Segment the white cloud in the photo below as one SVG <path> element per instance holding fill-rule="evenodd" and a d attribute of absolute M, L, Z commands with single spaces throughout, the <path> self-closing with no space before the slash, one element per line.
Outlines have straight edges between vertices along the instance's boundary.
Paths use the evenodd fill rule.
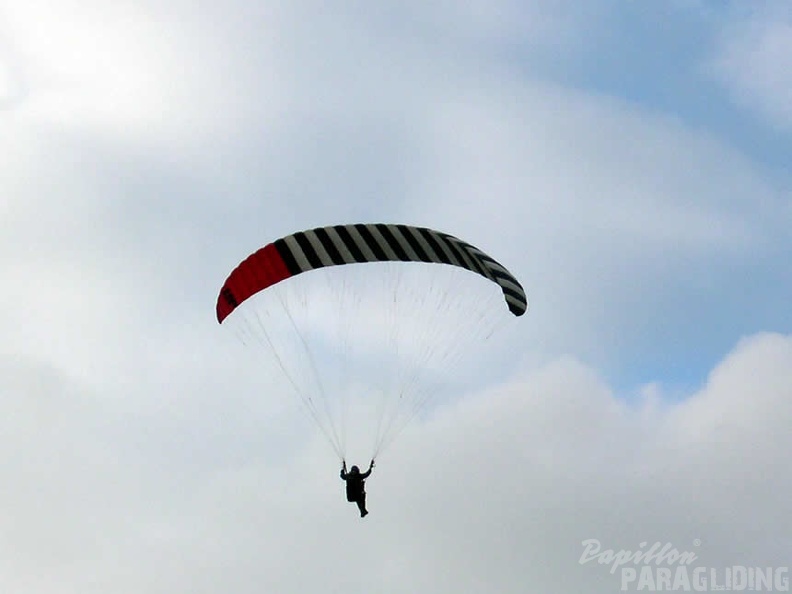
<path fill-rule="evenodd" d="M 182 324 L 209 324 L 218 285 L 237 260 L 274 237 L 308 226 L 362 220 L 399 220 L 436 227 L 463 236 L 501 260 L 524 282 L 533 306 L 523 324 L 528 336 L 513 343 L 537 360 L 570 351 L 603 365 L 621 357 L 620 348 L 642 339 L 650 320 L 665 318 L 671 335 L 682 330 L 674 299 L 703 294 L 701 286 L 709 286 L 720 302 L 730 303 L 734 265 L 759 264 L 787 248 L 789 215 L 756 165 L 704 133 L 615 101 L 521 79 L 490 62 L 407 44 L 396 32 L 381 38 L 358 23 L 379 23 L 373 14 L 352 11 L 322 12 L 323 20 L 307 22 L 294 13 L 238 6 L 232 15 L 210 23 L 213 12 L 194 13 L 184 4 L 160 15 L 152 6 L 119 6 L 106 12 L 91 4 L 92 18 L 53 11 L 40 25 L 55 41 L 88 26 L 82 44 L 101 44 L 101 60 L 139 45 L 164 56 L 152 69 L 141 59 L 140 97 L 129 91 L 140 114 L 151 114 L 144 93 L 160 94 L 165 112 L 187 110 L 174 128 L 134 124 L 105 96 L 109 128 L 66 126 L 62 120 L 11 118 L 0 141 L 8 151 L 11 175 L 3 179 L 3 257 L 11 288 L 2 297 L 4 307 L 21 313 L 0 323 L 26 353 L 39 348 L 71 369 L 115 369 L 136 358 L 123 355 L 130 340 L 144 351 L 147 341 Z M 36 16 L 48 10 L 37 4 L 16 7 L 17 45 L 45 70 L 102 79 L 101 69 L 36 42 Z M 66 346 L 78 327 L 86 345 L 112 339 L 118 346 L 101 348 L 103 357 Z M 212 106 L 241 97 L 252 108 L 235 110 L 233 127 Z M 188 101 L 170 83 L 214 90 Z M 140 43 L 115 45 L 111 37 L 121 28 Z M 197 68 L 193 56 L 213 55 L 213 67 Z M 277 24 L 278 37 L 258 34 L 265 23 Z M 288 101 L 275 100 L 271 76 Z M 192 124 L 193 114 L 215 132 Z M 68 286 L 82 276 L 91 282 Z"/>
<path fill-rule="evenodd" d="M 40 1 L 10 4 L 5 15 L 15 77 L 24 83 L 26 96 L 14 104 L 14 121 L 26 125 L 45 125 L 55 129 L 81 130 L 147 146 L 153 144 L 182 152 L 189 151 L 196 139 L 238 133 L 240 119 L 266 116 L 279 105 L 283 94 L 272 47 L 281 26 L 279 13 L 272 4 L 256 8 L 237 4 L 238 12 L 219 12 L 210 4 L 171 3 L 166 10 L 152 3 L 58 2 Z M 254 85 L 257 90 L 256 102 L 249 92 Z M 250 43 L 255 43 L 255 54 L 250 51 Z"/>
<path fill-rule="evenodd" d="M 578 6 L 573 11 L 554 2 L 535 1 L 531 2 L 517 2 L 513 0 L 501 0 L 495 1 L 473 0 L 461 5 L 447 1 L 436 2 L 429 6 L 419 2 L 404 2 L 395 7 L 375 9 L 369 18 L 376 17 L 380 25 L 388 24 L 406 33 L 423 32 L 426 36 L 424 41 L 441 47 L 447 44 L 466 52 L 474 43 L 480 50 L 485 47 L 500 48 L 511 45 L 535 49 L 550 45 L 562 54 L 567 47 L 576 48 L 579 44 L 579 34 L 584 27 L 590 29 L 595 22 L 596 15 L 602 12 L 602 7 Z"/>
<path fill-rule="evenodd" d="M 321 20 L 308 22 L 295 12 L 240 6 L 219 21 L 210 9 L 199 14 L 180 4 L 159 15 L 152 5 L 87 6 L 82 13 L 32 3 L 10 11 L 18 52 L 50 76 L 103 81 L 102 60 L 135 56 L 134 47 L 147 48 L 125 84 L 138 85 L 129 91 L 131 121 L 109 96 L 99 98 L 108 127 L 94 127 L 90 108 L 77 114 L 88 128 L 36 116 L 10 118 L 0 138 L 14 173 L 3 180 L 3 254 L 27 272 L 3 298 L 7 307 L 58 312 L 68 329 L 76 322 L 74 309 L 51 307 L 57 296 L 39 292 L 29 304 L 25 284 L 91 267 L 88 277 L 104 279 L 97 300 L 118 298 L 140 319 L 203 321 L 198 304 L 209 312 L 219 283 L 239 258 L 274 237 L 311 225 L 360 220 L 402 220 L 452 231 L 490 252 L 522 278 L 532 302 L 530 341 L 546 354 L 573 350 L 590 361 L 617 348 L 617 336 L 639 336 L 647 319 L 669 316 L 668 289 L 699 294 L 699 284 L 709 284 L 728 303 L 733 265 L 765 263 L 768 253 L 786 250 L 789 217 L 763 173 L 734 149 L 680 123 L 611 100 L 535 83 L 498 67 L 491 57 L 474 60 L 424 45 L 411 46 L 404 31 L 378 37 L 378 14 L 349 10 L 323 11 Z M 36 340 L 60 328 L 52 321 L 31 330 Z M 52 43 L 78 37 L 73 53 L 56 51 Z M 166 122 L 135 124 L 136 110 Z M 215 106 L 239 99 L 245 104 L 230 112 Z M 212 65 L 199 69 L 194 58 L 211 55 Z M 267 24 L 277 29 L 278 36 L 262 34 Z M 434 23 L 436 13 L 421 13 L 421 18 Z M 156 106 L 146 101 L 146 92 L 157 95 Z M 102 48 L 96 55 L 79 44 Z M 512 14 L 499 4 L 492 11 Z M 93 96 L 82 91 L 80 103 Z"/>
<path fill-rule="evenodd" d="M 770 2 L 742 6 L 740 10 L 722 29 L 716 54 L 711 63 L 712 70 L 733 94 L 739 102 L 757 111 L 780 128 L 787 129 L 792 125 L 792 9 L 787 2 Z"/>
<path fill-rule="evenodd" d="M 578 565 L 584 539 L 597 538 L 605 548 L 636 550 L 640 542 L 671 542 L 682 551 L 694 549 L 705 566 L 784 564 L 782 544 L 789 531 L 788 474 L 785 470 L 792 387 L 792 337 L 767 334 L 747 338 L 714 369 L 706 386 L 685 401 L 652 409 L 620 402 L 594 371 L 568 357 L 438 410 L 432 419 L 414 425 L 379 464 L 368 484 L 370 516 L 361 521 L 345 499 L 328 450 L 305 429 L 287 451 L 256 443 L 239 463 L 188 473 L 175 456 L 180 442 L 193 443 L 196 455 L 208 455 L 193 442 L 192 419 L 165 412 L 172 422 L 162 427 L 89 396 L 55 375 L 5 360 L 2 377 L 6 443 L 5 472 L 11 479 L 1 498 L 7 514 L 1 541 L 14 550 L 14 570 L 4 573 L 4 584 L 27 590 L 41 580 L 62 582 L 62 591 L 99 592 L 115 583 L 117 591 L 160 592 L 181 588 L 209 592 L 230 584 L 239 593 L 273 587 L 283 592 L 303 592 L 319 588 L 408 592 L 427 590 L 453 592 L 475 584 L 518 593 L 528 587 L 558 591 L 612 592 L 619 582 L 602 565 Z M 233 435 L 247 435 L 243 420 L 231 410 L 241 403 L 225 401 L 224 435 L 195 435 L 222 456 L 234 450 Z M 274 429 L 270 421 L 259 418 L 261 433 Z"/>
<path fill-rule="evenodd" d="M 433 101 L 434 110 L 425 120 L 422 154 L 426 156 L 425 174 L 414 176 L 409 217 L 431 226 L 444 226 L 496 256 L 524 282 L 532 303 L 529 334 L 541 348 L 566 350 L 564 343 L 574 335 L 576 352 L 599 360 L 612 337 L 629 335 L 625 315 L 638 333 L 647 320 L 665 315 L 669 291 L 692 292 L 701 272 L 715 276 L 729 262 L 762 261 L 787 242 L 788 210 L 760 171 L 740 154 L 703 132 L 689 129 L 678 121 L 648 113 L 617 101 L 568 92 L 557 88 L 518 83 L 503 75 L 486 81 L 461 78 Z"/>

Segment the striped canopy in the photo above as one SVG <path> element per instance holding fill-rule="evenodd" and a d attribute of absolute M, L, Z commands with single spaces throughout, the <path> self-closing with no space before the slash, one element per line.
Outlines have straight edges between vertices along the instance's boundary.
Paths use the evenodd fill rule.
<path fill-rule="evenodd" d="M 464 241 L 448 234 L 427 228 L 404 225 L 376 223 L 328 226 L 298 232 L 270 243 L 249 256 L 232 271 L 221 289 L 216 306 L 217 318 L 219 324 L 248 298 L 270 286 L 301 273 L 325 267 L 348 264 L 393 261 L 434 263 L 457 266 L 471 271 L 500 286 L 509 310 L 516 316 L 522 316 L 527 309 L 527 300 L 523 288 L 514 276 L 502 265 L 479 249 Z"/>

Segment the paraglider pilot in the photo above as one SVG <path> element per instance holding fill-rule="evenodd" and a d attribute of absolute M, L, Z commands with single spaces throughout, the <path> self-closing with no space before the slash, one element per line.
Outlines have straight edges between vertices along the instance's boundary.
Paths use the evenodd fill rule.
<path fill-rule="evenodd" d="M 372 459 L 367 472 L 361 473 L 358 467 L 353 465 L 348 473 L 345 460 L 339 477 L 346 482 L 346 491 L 347 501 L 356 503 L 360 511 L 361 518 L 366 516 L 368 513 L 366 507 L 365 479 L 369 477 L 374 467 L 374 460 Z"/>

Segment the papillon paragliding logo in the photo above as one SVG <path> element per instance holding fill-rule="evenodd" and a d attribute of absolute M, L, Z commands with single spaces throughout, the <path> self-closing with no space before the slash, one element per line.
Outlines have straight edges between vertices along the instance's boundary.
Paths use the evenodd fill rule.
<path fill-rule="evenodd" d="M 607 566 L 610 573 L 620 575 L 620 591 L 669 592 L 746 591 L 789 592 L 788 567 L 750 566 L 707 567 L 696 563 L 700 558 L 693 550 L 679 550 L 671 544 L 641 542 L 636 550 L 623 550 L 603 549 L 598 539 L 587 539 L 582 542 L 584 549 L 579 561 L 581 565 L 593 562 Z M 695 539 L 693 547 L 699 547 L 702 543 Z"/>
<path fill-rule="evenodd" d="M 508 269 L 478 248 L 447 233 L 421 227 L 387 224 L 354 224 L 314 228 L 283 237 L 253 252 L 231 272 L 219 292 L 216 309 L 218 323 L 233 326 L 243 343 L 261 349 L 262 357 L 280 377 L 275 386 L 293 393 L 341 460 L 346 458 L 348 427 L 354 427 L 349 418 L 358 408 L 370 410 L 370 459 L 376 458 L 452 377 L 462 377 L 470 368 L 468 356 L 480 356 L 482 343 L 507 322 L 526 313 L 528 302 L 522 286 Z"/>

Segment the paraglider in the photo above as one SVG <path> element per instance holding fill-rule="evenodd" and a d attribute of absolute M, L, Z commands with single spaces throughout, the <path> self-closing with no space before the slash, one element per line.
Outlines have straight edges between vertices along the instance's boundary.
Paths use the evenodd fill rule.
<path fill-rule="evenodd" d="M 363 484 L 374 462 L 413 419 L 454 379 L 461 382 L 472 367 L 464 360 L 465 348 L 479 353 L 486 340 L 510 318 L 522 316 L 529 306 L 522 285 L 504 266 L 478 248 L 452 235 L 424 227 L 376 223 L 326 226 L 297 232 L 271 242 L 245 258 L 228 276 L 216 301 L 217 323 L 233 326 L 243 343 L 261 348 L 273 372 L 282 376 L 277 390 L 293 392 L 341 462 L 347 459 L 347 426 L 359 433 L 365 428 L 371 431 L 371 466 L 366 473 L 346 473 L 344 464 L 342 474 L 363 517 L 367 514 Z M 363 417 L 369 412 L 369 420 L 349 419 L 350 414 Z"/>
<path fill-rule="evenodd" d="M 347 501 L 356 503 L 360 513 L 360 518 L 364 517 L 369 513 L 366 507 L 365 479 L 369 477 L 374 467 L 374 460 L 371 460 L 368 470 L 364 473 L 360 472 L 359 468 L 355 465 L 352 466 L 349 472 L 347 472 L 346 461 L 343 461 L 343 465 L 340 474 L 340 478 L 346 482 L 346 493 Z"/>

